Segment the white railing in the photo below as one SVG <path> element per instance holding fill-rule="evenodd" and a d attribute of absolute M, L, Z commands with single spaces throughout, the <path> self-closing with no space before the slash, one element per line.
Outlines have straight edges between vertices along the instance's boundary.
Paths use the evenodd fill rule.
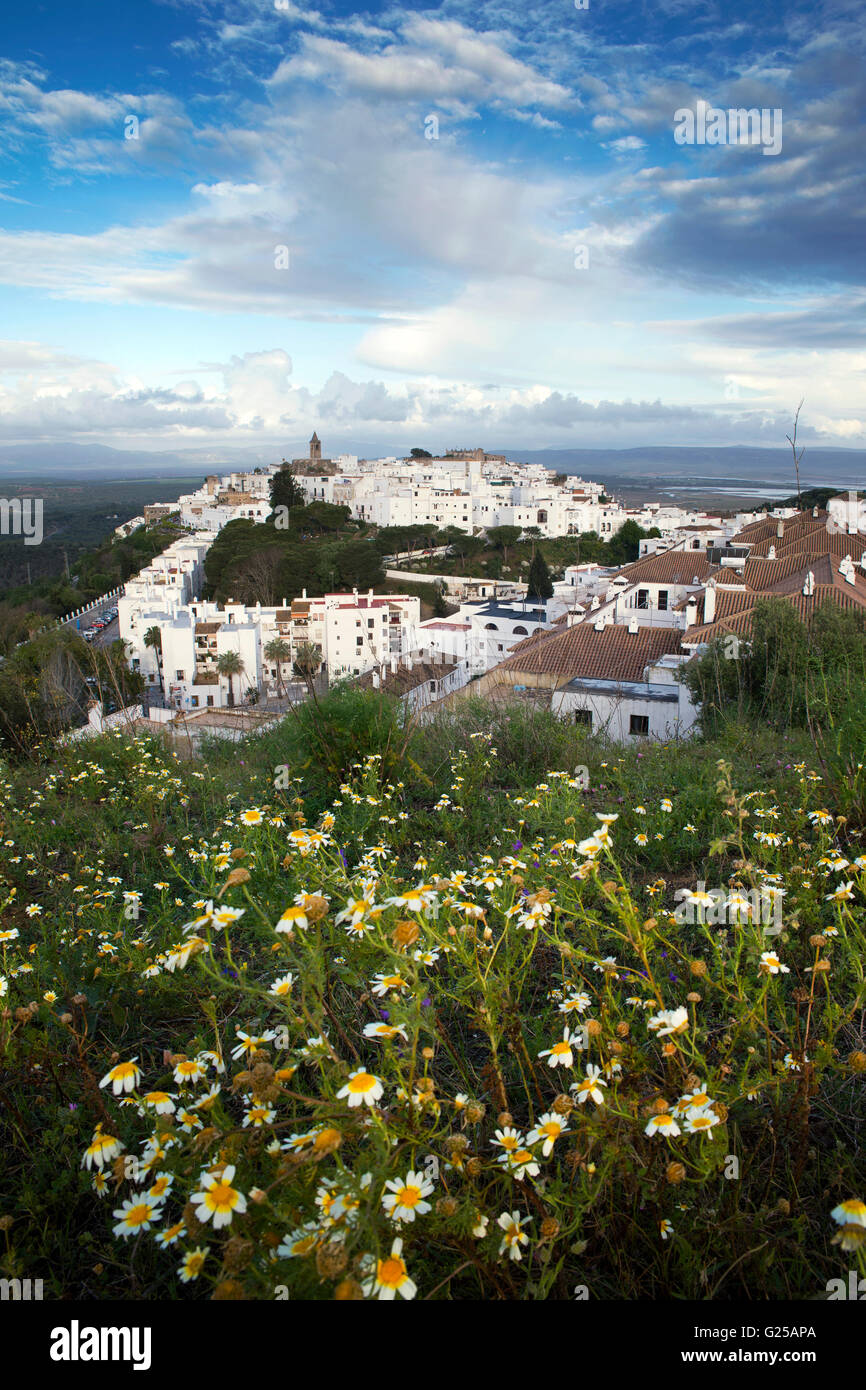
<path fill-rule="evenodd" d="M 125 586 L 123 584 L 65 616 L 56 620 L 57 626 L 64 626 L 96 608 L 113 598 L 122 597 L 125 591 Z"/>

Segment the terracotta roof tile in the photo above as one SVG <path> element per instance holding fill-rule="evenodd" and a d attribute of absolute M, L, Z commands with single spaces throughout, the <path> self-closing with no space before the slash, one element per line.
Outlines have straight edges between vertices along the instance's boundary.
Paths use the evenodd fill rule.
<path fill-rule="evenodd" d="M 817 608 L 829 601 L 846 610 L 866 611 L 866 586 L 850 586 L 843 581 L 841 585 L 833 584 L 816 584 L 813 595 L 807 597 L 799 589 L 796 593 L 760 592 L 748 593 L 748 605 L 741 610 L 720 615 L 718 609 L 712 623 L 689 628 L 683 637 L 684 643 L 691 644 L 709 642 L 727 632 L 732 632 L 745 637 L 751 633 L 754 610 L 759 600 L 780 599 L 789 602 L 803 622 L 809 623 Z"/>
<path fill-rule="evenodd" d="M 642 581 L 651 582 L 690 584 L 694 581 L 704 582 L 714 570 L 705 552 L 688 550 L 672 550 L 642 558 L 622 568 L 615 577 L 627 579 L 631 584 Z"/>
<path fill-rule="evenodd" d="M 643 626 L 631 633 L 626 625 L 608 624 L 600 632 L 591 621 L 575 624 L 564 632 L 547 633 L 519 645 L 496 669 L 534 674 L 549 674 L 569 679 L 592 677 L 626 681 L 640 680 L 646 666 L 665 654 L 681 652 L 681 631 L 673 628 Z"/>
<path fill-rule="evenodd" d="M 402 695 L 432 680 L 440 680 L 457 670 L 457 663 L 449 662 L 434 663 L 430 662 L 417 662 L 411 667 L 401 663 L 395 672 L 388 670 L 380 673 L 380 686 L 375 688 L 373 678 L 375 672 L 369 671 L 357 678 L 356 684 L 363 689 L 379 688 L 389 694 Z"/>

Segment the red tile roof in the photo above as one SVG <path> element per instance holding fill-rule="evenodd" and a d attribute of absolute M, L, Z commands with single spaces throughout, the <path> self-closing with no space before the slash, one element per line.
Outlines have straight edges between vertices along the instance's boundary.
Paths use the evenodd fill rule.
<path fill-rule="evenodd" d="M 704 551 L 672 550 L 642 558 L 622 568 L 615 577 L 622 577 L 633 583 L 644 581 L 650 582 L 690 584 L 694 581 L 703 583 L 715 570 Z"/>
<path fill-rule="evenodd" d="M 641 680 L 645 667 L 665 654 L 680 653 L 682 632 L 674 628 L 642 626 L 632 633 L 625 625 L 609 624 L 599 631 L 592 622 L 585 621 L 563 631 L 534 636 L 519 644 L 496 669 L 506 672 L 555 675 L 568 679 L 594 677 L 625 681 Z"/>

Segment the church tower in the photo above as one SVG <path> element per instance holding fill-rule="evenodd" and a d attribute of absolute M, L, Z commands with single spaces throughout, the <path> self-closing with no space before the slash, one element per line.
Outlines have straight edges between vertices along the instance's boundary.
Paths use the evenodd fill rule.
<path fill-rule="evenodd" d="M 322 453 L 322 445 L 315 430 L 310 441 L 310 461 L 321 461 Z"/>

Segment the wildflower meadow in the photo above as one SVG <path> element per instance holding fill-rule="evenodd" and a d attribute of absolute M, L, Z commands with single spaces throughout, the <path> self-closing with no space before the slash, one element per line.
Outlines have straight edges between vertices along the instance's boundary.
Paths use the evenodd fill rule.
<path fill-rule="evenodd" d="M 507 719 L 445 724 L 404 735 L 396 713 L 376 747 L 331 768 L 281 735 L 184 757 L 154 739 L 109 735 L 4 773 L 0 1053 L 6 1178 L 0 1192 L 0 1260 L 4 1276 L 43 1278 L 53 1297 L 268 1300 L 819 1299 L 851 1270 L 866 1276 L 866 1210 L 862 1156 L 866 855 L 821 772 L 789 741 L 610 750 L 548 726 L 522 764 Z"/>

